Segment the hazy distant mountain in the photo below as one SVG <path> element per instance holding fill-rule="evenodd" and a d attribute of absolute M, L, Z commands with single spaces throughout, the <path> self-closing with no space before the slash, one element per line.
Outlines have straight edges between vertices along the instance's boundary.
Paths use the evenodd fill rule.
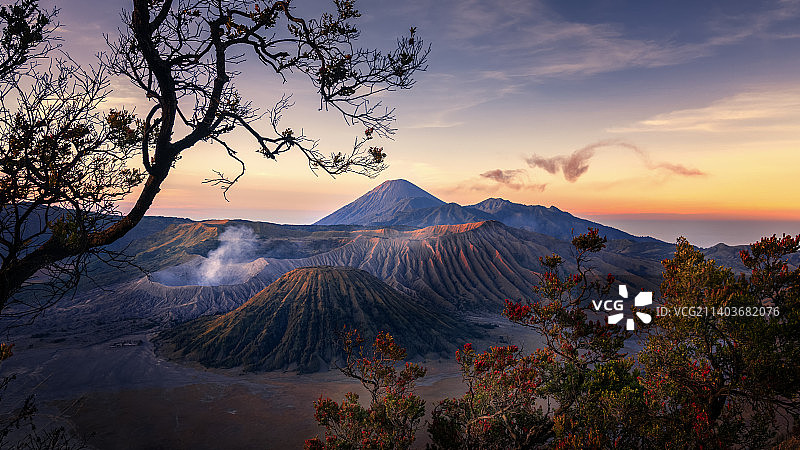
<path fill-rule="evenodd" d="M 331 214 L 316 222 L 315 225 L 346 225 L 351 224 L 366 225 L 390 221 L 395 216 L 401 212 L 442 205 L 444 202 L 409 182 L 405 180 L 391 180 L 383 183 L 354 201 Z"/>
<path fill-rule="evenodd" d="M 404 211 L 394 215 L 391 219 L 372 225 L 387 226 L 409 226 L 420 228 L 437 225 L 453 225 L 494 220 L 493 216 L 476 209 L 462 206 L 455 203 L 447 203 L 437 206 Z"/>
<path fill-rule="evenodd" d="M 467 338 L 475 335 L 475 328 L 450 316 L 425 308 L 416 301 L 396 291 L 368 273 L 357 269 L 340 267 L 307 267 L 291 271 L 254 296 L 239 308 L 225 315 L 201 318 L 162 332 L 157 341 L 165 353 L 194 360 L 211 367 L 231 367 L 244 366 L 246 370 L 296 369 L 304 373 L 327 368 L 340 352 L 335 336 L 345 326 L 358 329 L 368 342 L 380 331 L 388 331 L 409 352 L 409 356 L 431 353 L 450 353 Z"/>
<path fill-rule="evenodd" d="M 407 226 L 419 228 L 437 225 L 450 225 L 495 220 L 510 226 L 544 234 L 564 240 L 570 240 L 572 236 L 586 232 L 588 227 L 598 228 L 609 239 L 619 239 L 642 240 L 656 242 L 654 238 L 633 236 L 620 230 L 587 220 L 578 218 L 553 206 L 549 207 L 524 205 L 497 198 L 491 198 L 471 206 L 462 206 L 455 203 L 445 203 L 406 180 L 392 180 L 383 183 L 358 199 L 317 222 L 316 225 L 358 224 L 369 226 Z"/>
<path fill-rule="evenodd" d="M 467 208 L 478 210 L 507 225 L 552 236 L 564 240 L 570 240 L 572 236 L 586 232 L 588 227 L 598 228 L 601 234 L 610 239 L 620 239 L 643 240 L 654 242 L 658 240 L 648 237 L 637 237 L 617 229 L 584 219 L 576 217 L 553 206 L 547 207 L 535 205 L 526 205 L 514 203 L 500 198 L 490 198 Z"/>

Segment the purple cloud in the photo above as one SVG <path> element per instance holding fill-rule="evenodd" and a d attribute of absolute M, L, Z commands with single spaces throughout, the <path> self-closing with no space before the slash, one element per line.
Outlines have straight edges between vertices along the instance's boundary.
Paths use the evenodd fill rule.
<path fill-rule="evenodd" d="M 648 152 L 631 143 L 617 140 L 604 140 L 586 146 L 567 155 L 562 155 L 546 158 L 535 154 L 525 159 L 530 168 L 540 168 L 554 175 L 560 169 L 566 180 L 573 183 L 588 171 L 591 158 L 595 156 L 597 149 L 611 147 L 621 147 L 630 149 L 636 153 L 649 170 L 663 169 L 682 176 L 703 176 L 707 174 L 699 169 L 690 168 L 678 163 L 664 162 L 654 162 Z"/>
<path fill-rule="evenodd" d="M 480 174 L 481 177 L 489 179 L 513 189 L 518 190 L 525 188 L 539 191 L 540 192 L 544 191 L 546 184 L 532 184 L 527 182 L 526 170 L 522 169 L 515 169 L 509 170 L 495 169 Z"/>

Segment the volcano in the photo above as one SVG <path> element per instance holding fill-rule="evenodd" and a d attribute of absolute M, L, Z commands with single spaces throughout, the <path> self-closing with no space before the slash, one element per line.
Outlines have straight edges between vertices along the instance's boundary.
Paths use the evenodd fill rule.
<path fill-rule="evenodd" d="M 199 318 L 162 332 L 156 340 L 161 352 L 173 357 L 197 361 L 208 367 L 228 368 L 241 366 L 248 371 L 263 371 L 284 369 L 311 372 L 327 369 L 341 355 L 336 336 L 346 327 L 358 329 L 368 343 L 380 331 L 388 331 L 411 356 L 433 353 L 448 355 L 467 338 L 478 334 L 476 326 L 426 307 L 417 300 L 395 290 L 367 272 L 357 269 L 345 267 L 318 266 L 301 268 L 290 271 L 235 310 L 223 315 Z"/>
<path fill-rule="evenodd" d="M 386 181 L 352 202 L 318 221 L 313 225 L 345 225 L 354 224 L 363 225 L 389 222 L 399 213 L 440 206 L 446 203 L 410 182 L 401 179 Z"/>
<path fill-rule="evenodd" d="M 661 243 L 652 237 L 635 236 L 617 229 L 574 216 L 553 206 L 525 205 L 498 198 L 490 198 L 474 205 L 464 206 L 454 203 L 446 203 L 410 182 L 401 179 L 387 181 L 350 203 L 315 223 L 315 225 L 353 225 L 422 228 L 437 225 L 453 225 L 494 220 L 509 226 L 543 234 L 569 242 L 573 236 L 584 232 L 590 227 L 599 229 L 600 233 L 610 240 L 621 239 L 644 242 Z"/>

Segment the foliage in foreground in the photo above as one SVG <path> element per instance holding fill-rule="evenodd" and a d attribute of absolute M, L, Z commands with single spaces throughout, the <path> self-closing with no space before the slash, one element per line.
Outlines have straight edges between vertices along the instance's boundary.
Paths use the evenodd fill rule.
<path fill-rule="evenodd" d="M 316 421 L 327 429 L 324 442 L 316 437 L 305 442 L 305 449 L 397 448 L 406 450 L 414 443 L 416 431 L 425 412 L 424 401 L 413 392 L 415 381 L 425 375 L 426 370 L 415 363 L 407 363 L 401 368 L 398 363 L 406 358 L 406 351 L 395 342 L 392 336 L 384 332 L 377 335 L 370 351 L 365 349 L 363 338 L 354 330 L 345 330 L 342 338 L 346 355 L 345 364 L 341 370 L 346 376 L 359 380 L 371 395 L 369 408 L 364 408 L 359 402 L 359 396 L 350 391 L 342 402 L 338 403 L 330 398 L 321 397 L 314 403 Z"/>
<path fill-rule="evenodd" d="M 800 269 L 790 270 L 784 258 L 800 249 L 800 236 L 778 238 L 774 236 L 751 245 L 750 251 L 741 251 L 742 263 L 751 270 L 750 276 L 735 276 L 730 269 L 721 267 L 694 248 L 684 239 L 680 239 L 673 259 L 665 261 L 662 294 L 670 315 L 659 318 L 638 358 L 646 376 L 641 380 L 648 406 L 646 434 L 656 441 L 676 446 L 698 445 L 707 448 L 724 448 L 736 445 L 753 448 L 767 446 L 793 419 L 797 424 L 800 402 Z M 676 310 L 685 306 L 702 313 L 695 317 L 674 314 Z"/>
<path fill-rule="evenodd" d="M 393 135 L 394 112 L 374 98 L 388 91 L 410 89 L 415 83 L 414 75 L 425 69 L 429 50 L 413 27 L 387 51 L 360 47 L 357 20 L 361 15 L 353 1 L 334 0 L 327 8 L 319 4 L 301 11 L 289 0 L 275 1 L 235 0 L 131 0 L 128 11 L 123 11 L 119 39 L 108 38 L 109 49 L 93 67 L 77 65 L 57 49 L 55 10 L 45 12 L 35 0 L 17 0 L 0 8 L 0 220 L 0 314 L 35 315 L 72 291 L 85 271 L 88 254 L 120 263 L 121 254 L 106 254 L 103 248 L 117 241 L 140 222 L 185 151 L 207 144 L 217 147 L 219 157 L 209 162 L 212 177 L 204 181 L 222 188 L 224 196 L 245 173 L 245 163 L 229 139 L 237 131 L 250 140 L 250 147 L 265 158 L 277 160 L 288 151 L 302 152 L 311 171 L 337 175 L 351 172 L 374 177 L 386 167 L 384 148 L 372 145 L 374 138 Z M 339 112 L 347 124 L 362 126 L 351 148 L 325 154 L 316 140 L 304 135 L 302 123 L 290 128 L 280 122 L 292 104 L 291 93 L 275 92 L 275 107 L 260 110 L 235 83 L 243 74 L 266 75 L 279 81 L 299 76 L 319 95 L 319 107 Z M 128 79 L 145 105 L 141 119 L 124 109 L 101 112 L 102 103 L 110 96 L 110 75 Z M 133 193 L 136 198 L 127 214 L 119 214 L 118 202 Z M 240 170 L 225 175 L 218 166 L 229 157 Z"/>
<path fill-rule="evenodd" d="M 465 346 L 456 356 L 468 389 L 464 397 L 445 400 L 435 407 L 429 429 L 434 447 L 444 449 L 489 448 L 532 448 L 546 445 L 570 447 L 610 446 L 616 443 L 630 447 L 640 444 L 629 431 L 628 409 L 642 407 L 635 399 L 640 393 L 630 359 L 625 357 L 622 349 L 627 333 L 618 327 L 591 319 L 592 300 L 608 298 L 614 279 L 612 275 L 602 277 L 587 267 L 593 254 L 605 247 L 606 240 L 594 228 L 587 233 L 575 237 L 572 242 L 575 252 L 575 273 L 564 274 L 562 257 L 555 255 L 539 258 L 543 268 L 537 290 L 542 298 L 537 302 L 507 303 L 504 313 L 511 321 L 535 329 L 544 339 L 544 346 L 528 355 L 515 346 L 493 347 L 478 355 L 471 346 Z"/>
<path fill-rule="evenodd" d="M 573 239 L 576 273 L 564 273 L 562 257 L 556 255 L 540 258 L 543 268 L 538 288 L 541 298 L 537 302 L 507 303 L 504 314 L 512 321 L 540 332 L 545 344 L 530 354 L 515 346 L 493 347 L 479 354 L 470 343 L 455 353 L 467 389 L 464 396 L 442 400 L 435 406 L 428 427 L 433 449 L 576 448 L 762 448 L 777 444 L 782 448 L 790 448 L 797 435 L 800 408 L 800 268 L 790 268 L 785 257 L 800 250 L 800 235 L 764 238 L 739 255 L 750 273 L 737 275 L 706 257 L 681 237 L 673 258 L 662 262 L 664 266 L 660 315 L 636 335 L 595 315 L 590 299 L 607 298 L 614 281 L 612 276 L 601 277 L 588 269 L 592 254 L 604 248 L 606 240 L 594 229 Z M 325 443 L 312 441 L 322 448 L 397 448 L 395 440 L 356 440 L 358 426 L 347 425 Z M 317 402 L 317 420 L 331 430 L 330 416 L 319 414 L 322 410 L 342 417 L 344 404 Z M 369 435 L 391 433 L 393 429 L 375 429 L 393 421 L 383 415 L 380 421 L 368 421 L 363 414 L 360 424 L 370 423 Z M 626 339 L 633 337 L 641 343 L 641 349 L 628 356 L 623 348 Z"/>

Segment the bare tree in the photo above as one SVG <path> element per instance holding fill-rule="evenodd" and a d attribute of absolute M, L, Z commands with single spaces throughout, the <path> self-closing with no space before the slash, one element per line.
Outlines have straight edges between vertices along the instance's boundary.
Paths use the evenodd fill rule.
<path fill-rule="evenodd" d="M 114 209 L 114 201 L 140 182 L 141 174 L 126 167 L 126 162 L 139 148 L 142 133 L 136 133 L 134 116 L 124 111 L 114 111 L 102 116 L 96 107 L 106 97 L 108 84 L 102 70 L 83 70 L 70 62 L 64 53 L 61 59 L 49 57 L 58 48 L 57 38 L 52 35 L 57 26 L 54 20 L 58 10 L 47 11 L 40 8 L 36 0 L 19 0 L 0 8 L 0 201 L 0 311 L 3 315 L 36 314 L 77 284 L 89 254 L 102 254 L 102 249 L 87 248 L 85 238 L 91 231 L 104 226 Z M 11 412 L 5 393 L 16 374 L 0 378 L 0 402 L 6 411 L 0 418 L 0 448 L 19 449 L 85 449 L 83 442 L 75 439 L 62 427 L 38 427 L 33 423 L 37 410 L 33 394 L 29 394 Z M 68 249 L 65 258 L 54 260 L 26 279 L 16 278 L 21 262 L 51 240 Z M 12 355 L 12 344 L 1 343 L 0 348 L 0 365 Z M 14 297 L 14 293 L 25 286 L 32 287 L 22 296 Z"/>
<path fill-rule="evenodd" d="M 95 109 L 106 93 L 106 79 L 101 71 L 82 72 L 66 64 L 56 65 L 51 81 L 68 74 L 64 83 L 35 84 L 31 92 L 15 89 L 20 100 L 16 109 L 4 106 L 3 136 L 12 136 L 20 127 L 33 136 L 15 146 L 4 139 L 0 145 L 10 164 L 24 166 L 23 177 L 35 176 L 33 197 L 30 188 L 20 189 L 3 161 L 3 188 L 30 212 L 25 218 L 3 213 L 14 229 L 23 228 L 14 238 L 26 241 L 25 221 L 36 217 L 40 224 L 37 242 L 7 255 L 0 270 L 0 309 L 31 280 L 63 261 L 81 257 L 122 237 L 140 221 L 183 152 L 202 142 L 212 142 L 242 166 L 237 175 L 229 177 L 220 172 L 206 182 L 220 185 L 224 194 L 244 174 L 245 165 L 225 136 L 238 128 L 251 135 L 256 151 L 271 160 L 294 148 L 306 156 L 312 171 L 320 170 L 331 175 L 352 172 L 373 176 L 385 168 L 383 148 L 367 145 L 374 136 L 388 137 L 392 132 L 393 111 L 369 100 L 383 91 L 413 87 L 415 71 L 424 70 L 429 50 L 411 27 L 409 36 L 398 39 L 396 49 L 386 52 L 355 47 L 359 32 L 352 22 L 360 16 L 351 0 L 334 0 L 331 12 L 323 12 L 317 19 L 297 16 L 290 1 L 218 0 L 133 0 L 133 11 L 123 13 L 125 26 L 117 40 L 108 39 L 111 51 L 103 61 L 112 74 L 128 77 L 152 105 L 141 122 L 125 110 L 99 115 Z M 274 108 L 261 112 L 235 87 L 236 65 L 250 58 L 259 60 L 266 72 L 283 80 L 290 73 L 304 74 L 320 94 L 320 108 L 336 109 L 349 125 L 360 124 L 366 129 L 350 150 L 325 155 L 318 149 L 318 142 L 280 124 L 281 115 L 291 106 L 290 97 L 282 93 Z M 70 111 L 67 120 L 41 124 L 39 114 L 19 116 L 20 109 L 49 111 L 53 95 Z M 112 216 L 113 204 L 143 180 L 144 184 L 128 215 Z M 41 221 L 35 207 L 59 207 L 60 219 Z M 126 162 L 134 151 L 140 154 L 144 172 L 128 168 Z M 44 170 L 52 155 L 63 155 L 60 169 Z M 95 93 L 81 98 L 69 94 L 83 90 Z M 57 93 L 42 93 L 58 85 Z"/>
<path fill-rule="evenodd" d="M 144 175 L 137 169 L 128 168 L 127 164 L 140 149 L 141 135 L 133 115 L 123 110 L 102 114 L 97 107 L 107 94 L 107 80 L 101 70 L 86 72 L 68 61 L 56 60 L 44 70 L 34 68 L 28 75 L 10 83 L 9 95 L 0 98 L 0 158 L 1 164 L 0 191 L 3 207 L 0 217 L 0 270 L 5 277 L 12 275 L 33 256 L 47 248 L 53 249 L 36 275 L 24 279 L 18 288 L 27 288 L 26 295 L 14 297 L 12 302 L 1 305 L 5 316 L 38 312 L 71 290 L 78 282 L 88 259 L 91 255 L 114 259 L 115 255 L 89 243 L 89 235 L 113 224 L 117 202 L 142 181 Z M 12 279 L 3 278 L 3 289 L 13 288 Z M 18 303 L 26 304 L 27 308 L 4 308 Z M 13 104 L 7 104 L 7 98 L 13 98 Z"/>
<path fill-rule="evenodd" d="M 35 0 L 19 0 L 0 9 L 0 154 L 0 199 L 3 205 L 0 211 L 0 310 L 5 315 L 38 312 L 76 285 L 89 254 L 102 254 L 100 247 L 93 251 L 86 243 L 87 234 L 108 225 L 115 203 L 143 178 L 140 173 L 126 167 L 126 162 L 138 151 L 141 134 L 134 129 L 136 123 L 132 115 L 124 111 L 114 111 L 104 116 L 96 109 L 108 92 L 106 75 L 102 69 L 82 69 L 70 61 L 66 54 L 57 51 L 57 38 L 53 36 L 57 10 L 47 11 L 41 9 Z M 47 243 L 56 243 L 62 248 L 34 277 L 14 278 L 30 256 Z M 17 289 L 31 287 L 24 296 L 12 297 Z M 10 308 L 14 303 L 25 303 L 29 308 Z"/>
<path fill-rule="evenodd" d="M 55 27 L 53 20 L 57 11 L 46 11 L 39 8 L 37 0 L 18 0 L 14 3 L 0 8 L 0 25 L 2 29 L 0 33 L 0 80 L 5 81 L 10 77 L 16 77 L 23 72 L 28 63 L 44 55 L 51 49 L 52 38 L 51 34 Z"/>

